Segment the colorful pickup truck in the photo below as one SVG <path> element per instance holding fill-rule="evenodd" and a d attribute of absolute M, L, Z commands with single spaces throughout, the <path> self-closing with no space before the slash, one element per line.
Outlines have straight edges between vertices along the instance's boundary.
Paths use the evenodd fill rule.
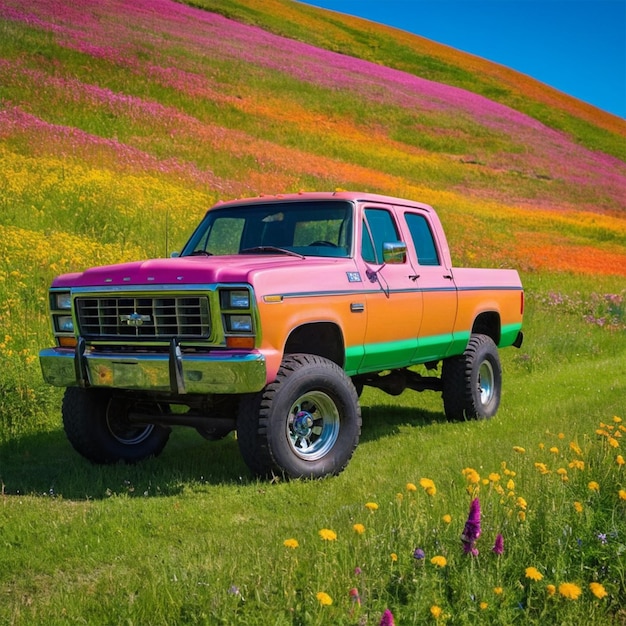
<path fill-rule="evenodd" d="M 66 389 L 62 406 L 63 425 L 69 441 L 80 454 L 95 463 L 134 462 L 161 453 L 174 425 L 193 427 L 207 439 L 220 439 L 235 430 L 242 457 L 255 476 L 316 477 L 337 474 L 346 467 L 359 441 L 361 428 L 360 393 L 365 385 L 396 395 L 407 389 L 440 391 L 449 421 L 494 416 L 500 403 L 502 372 L 497 348 L 521 345 L 524 291 L 515 270 L 453 268 L 444 231 L 435 210 L 426 204 L 373 194 L 338 191 L 269 196 L 219 203 L 209 210 L 180 253 L 166 258 L 96 268 L 55 278 L 49 296 L 55 346 L 39 352 L 44 380 Z"/>

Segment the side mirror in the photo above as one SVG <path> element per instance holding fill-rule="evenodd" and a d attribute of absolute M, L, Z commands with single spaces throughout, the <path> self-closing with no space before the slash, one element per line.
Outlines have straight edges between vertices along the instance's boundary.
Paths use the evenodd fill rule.
<path fill-rule="evenodd" d="M 400 241 L 388 242 L 383 243 L 383 262 L 386 264 L 402 264 L 406 262 L 407 247 L 405 243 Z"/>

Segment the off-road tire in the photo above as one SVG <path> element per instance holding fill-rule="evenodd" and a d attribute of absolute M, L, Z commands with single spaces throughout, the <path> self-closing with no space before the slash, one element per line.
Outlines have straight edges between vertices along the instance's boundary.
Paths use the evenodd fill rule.
<path fill-rule="evenodd" d="M 71 387 L 66 389 L 62 405 L 62 416 L 65 433 L 75 450 L 91 462 L 99 464 L 109 464 L 121 461 L 131 464 L 160 454 L 168 441 L 171 431 L 169 427 L 153 424 L 131 424 L 127 418 L 130 408 L 138 408 L 141 412 L 158 414 L 161 410 L 157 403 L 144 403 L 140 405 L 114 398 L 111 393 L 105 390 Z"/>
<path fill-rule="evenodd" d="M 361 414 L 357 394 L 351 380 L 337 364 L 322 357 L 306 354 L 293 354 L 284 358 L 275 381 L 268 385 L 259 393 L 246 396 L 241 401 L 237 424 L 238 443 L 243 459 L 254 474 L 261 477 L 282 476 L 289 478 L 316 478 L 338 474 L 345 468 L 358 444 L 361 428 Z"/>
<path fill-rule="evenodd" d="M 444 413 L 449 421 L 460 421 L 468 419 L 480 419 L 489 418 L 496 414 L 500 403 L 502 380 L 502 370 L 496 345 L 488 335 L 472 334 L 463 355 L 449 358 L 443 361 L 442 376 Z"/>

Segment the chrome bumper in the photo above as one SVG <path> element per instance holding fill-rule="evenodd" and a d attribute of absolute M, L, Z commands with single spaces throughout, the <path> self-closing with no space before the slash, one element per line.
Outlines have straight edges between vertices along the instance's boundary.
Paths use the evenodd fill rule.
<path fill-rule="evenodd" d="M 76 386 L 91 387 L 107 387 L 132 390 L 170 392 L 174 394 L 245 393 L 258 391 L 264 387 L 266 382 L 265 357 L 259 353 L 241 353 L 229 351 L 200 354 L 183 354 L 176 341 L 172 341 L 168 353 L 126 353 L 99 351 L 93 352 L 86 349 L 84 341 L 80 340 L 76 349 L 51 348 L 42 350 L 39 356 L 44 381 L 52 385 L 62 387 Z"/>

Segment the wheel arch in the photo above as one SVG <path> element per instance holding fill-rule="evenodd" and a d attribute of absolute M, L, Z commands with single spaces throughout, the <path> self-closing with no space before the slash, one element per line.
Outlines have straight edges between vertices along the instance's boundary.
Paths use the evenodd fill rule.
<path fill-rule="evenodd" d="M 490 337 L 497 346 L 500 344 L 501 336 L 501 321 L 500 314 L 496 311 L 487 311 L 479 314 L 474 320 L 471 331 L 472 334 L 482 334 Z"/>
<path fill-rule="evenodd" d="M 335 322 L 310 322 L 296 327 L 291 331 L 285 344 L 284 355 L 299 353 L 311 354 L 326 358 L 343 368 L 345 361 L 345 341 L 340 327 Z"/>

